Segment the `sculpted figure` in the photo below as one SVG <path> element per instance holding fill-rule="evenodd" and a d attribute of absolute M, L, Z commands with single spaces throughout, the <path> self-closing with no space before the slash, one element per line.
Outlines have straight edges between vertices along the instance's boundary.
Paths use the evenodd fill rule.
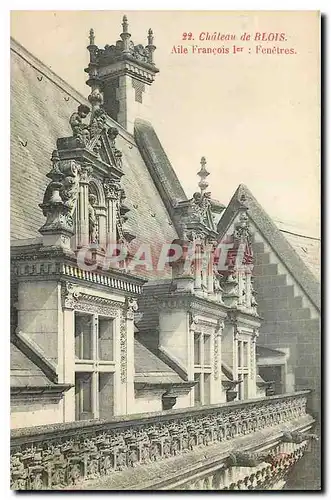
<path fill-rule="evenodd" d="M 75 177 L 71 176 L 67 176 L 63 181 L 62 188 L 60 192 L 62 200 L 66 206 L 70 211 L 72 213 L 75 207 L 79 186 L 79 180 L 78 176 Z"/>
<path fill-rule="evenodd" d="M 89 113 L 91 109 L 87 106 L 82 104 L 78 106 L 77 112 L 74 112 L 71 116 L 69 120 L 69 122 L 71 126 L 73 134 L 73 136 L 79 136 L 83 135 L 83 130 L 87 128 L 87 125 L 83 123 L 83 119 L 85 119 Z"/>
<path fill-rule="evenodd" d="M 89 198 L 89 205 L 88 209 L 89 219 L 89 243 L 96 243 L 97 241 L 97 220 L 94 207 L 96 200 L 96 196 L 90 193 Z"/>

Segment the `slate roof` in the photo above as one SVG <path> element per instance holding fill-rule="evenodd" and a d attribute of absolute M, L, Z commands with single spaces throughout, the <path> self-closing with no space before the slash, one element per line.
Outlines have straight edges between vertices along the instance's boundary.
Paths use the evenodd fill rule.
<path fill-rule="evenodd" d="M 303 259 L 299 256 L 299 252 L 295 250 L 284 235 L 265 211 L 245 185 L 240 184 L 233 196 L 218 224 L 218 231 L 221 237 L 225 235 L 226 231 L 237 213 L 238 209 L 241 205 L 240 199 L 244 196 L 245 200 L 245 205 L 248 209 L 248 215 L 263 236 L 279 258 L 316 307 L 320 310 L 320 286 L 318 280 L 308 267 Z"/>
<path fill-rule="evenodd" d="M 168 384 L 178 383 L 182 384 L 184 381 L 176 372 L 160 359 L 139 341 L 135 338 L 134 345 L 134 355 L 135 377 L 135 382 L 156 383 L 170 383 Z"/>
<path fill-rule="evenodd" d="M 47 387 L 52 386 L 56 387 L 57 384 L 49 380 L 49 379 L 39 367 L 35 365 L 31 359 L 30 359 L 13 344 L 11 342 L 10 347 L 11 370 L 10 371 L 10 386 L 15 388 L 20 387 Z"/>
<path fill-rule="evenodd" d="M 257 345 L 256 348 L 256 356 L 257 358 L 261 357 L 265 358 L 266 357 L 273 357 L 271 358 L 278 357 L 284 357 L 285 355 L 285 353 L 278 350 L 259 345 Z"/>
<path fill-rule="evenodd" d="M 321 244 L 320 239 L 299 234 L 284 230 L 281 229 L 281 232 L 289 242 L 293 248 L 311 271 L 315 275 L 318 280 L 320 280 L 320 270 L 321 248 Z"/>

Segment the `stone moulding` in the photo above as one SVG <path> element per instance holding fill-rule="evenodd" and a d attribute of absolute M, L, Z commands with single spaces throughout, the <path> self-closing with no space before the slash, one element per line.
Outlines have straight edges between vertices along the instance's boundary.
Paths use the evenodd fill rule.
<path fill-rule="evenodd" d="M 127 297 L 125 303 L 116 301 L 102 297 L 99 297 L 80 292 L 78 287 L 68 282 L 62 282 L 63 307 L 70 308 L 80 312 L 86 312 L 92 314 L 103 314 L 108 317 L 118 318 L 120 327 L 120 358 L 121 382 L 126 384 L 127 376 L 127 320 L 133 321 L 135 312 L 138 310 L 137 300 L 133 297 Z"/>
<path fill-rule="evenodd" d="M 194 408 L 189 408 L 149 414 L 132 415 L 114 418 L 108 421 L 95 421 L 76 422 L 13 430 L 11 436 L 11 488 L 15 490 L 34 489 L 59 489 L 80 483 L 81 481 L 116 473 L 116 471 L 188 452 L 196 447 L 202 447 L 254 433 L 258 430 L 307 417 L 306 408 L 308 390 L 297 393 L 252 400 Z M 60 460 L 63 474 L 57 474 L 58 460 Z"/>
<path fill-rule="evenodd" d="M 75 263 L 66 261 L 64 257 L 55 259 L 50 257 L 47 259 L 37 255 L 37 257 L 25 256 L 17 256 L 13 257 L 13 272 L 16 278 L 25 280 L 30 279 L 55 280 L 53 279 L 68 277 L 73 278 L 82 282 L 91 283 L 116 289 L 125 292 L 136 294 L 141 294 L 143 284 L 146 280 L 136 276 L 126 274 L 126 273 L 114 270 L 109 272 L 96 270 L 93 271 L 80 269 Z"/>

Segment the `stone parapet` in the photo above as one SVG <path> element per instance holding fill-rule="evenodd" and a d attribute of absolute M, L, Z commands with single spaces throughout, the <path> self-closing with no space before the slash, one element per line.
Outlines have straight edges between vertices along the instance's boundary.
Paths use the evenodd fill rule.
<path fill-rule="evenodd" d="M 11 435 L 11 488 L 15 490 L 39 490 L 75 488 L 83 482 L 113 475 L 120 471 L 134 467 L 145 466 L 154 462 L 160 463 L 174 457 L 195 452 L 217 444 L 226 444 L 241 437 L 252 437 L 252 442 L 257 432 L 267 429 L 274 430 L 280 439 L 279 426 L 284 425 L 284 432 L 287 425 L 305 419 L 305 430 L 314 422 L 305 411 L 309 390 L 301 392 L 246 401 L 166 411 L 149 414 L 141 414 L 119 417 L 109 420 L 82 421 L 29 428 L 15 429 Z"/>

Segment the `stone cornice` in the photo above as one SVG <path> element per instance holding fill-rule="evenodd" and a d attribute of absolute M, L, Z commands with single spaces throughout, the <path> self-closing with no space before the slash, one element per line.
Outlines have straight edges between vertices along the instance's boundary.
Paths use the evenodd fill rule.
<path fill-rule="evenodd" d="M 155 75 L 159 70 L 153 66 L 146 64 L 142 63 L 141 61 L 137 62 L 134 58 L 127 56 L 125 60 L 119 60 L 115 63 L 112 62 L 103 66 L 99 68 L 99 75 L 102 80 L 106 81 L 115 77 L 127 74 L 128 75 L 133 76 L 137 79 L 145 83 L 150 84 L 154 81 Z"/>
<path fill-rule="evenodd" d="M 225 305 L 207 298 L 201 297 L 191 293 L 167 293 L 148 295 L 141 297 L 145 307 L 151 304 L 159 310 L 187 308 L 195 315 L 206 315 L 216 320 L 220 318 L 226 318 L 228 309 Z"/>
<path fill-rule="evenodd" d="M 167 395 L 174 395 L 175 398 L 179 394 L 185 394 L 189 392 L 192 387 L 196 385 L 197 382 L 193 381 L 184 381 L 180 382 L 173 383 L 175 382 L 149 382 L 135 381 L 134 384 L 135 389 L 140 390 L 151 388 L 160 388 L 165 390 Z"/>
<path fill-rule="evenodd" d="M 259 316 L 251 315 L 235 308 L 230 308 L 228 314 L 228 316 L 225 322 L 242 326 L 243 323 L 249 327 L 258 328 L 260 327 L 262 318 Z"/>
<path fill-rule="evenodd" d="M 142 285 L 147 281 L 140 277 L 118 270 L 105 271 L 98 269 L 91 271 L 80 269 L 77 264 L 75 255 L 66 253 L 62 251 L 45 250 L 42 246 L 34 247 L 33 248 L 27 247 L 20 249 L 16 247 L 11 257 L 12 261 L 13 274 L 17 279 L 30 280 L 61 280 L 65 278 L 69 278 L 74 281 L 81 284 L 86 283 L 93 283 L 94 286 L 106 287 L 135 295 L 140 295 L 142 291 Z"/>
<path fill-rule="evenodd" d="M 52 402 L 58 402 L 62 397 L 64 392 L 75 386 L 71 384 L 55 384 L 57 385 L 41 386 L 36 386 L 14 387 L 10 387 L 11 404 L 14 405 L 18 403 L 33 404 L 34 402 L 39 404 L 43 401 Z"/>
<path fill-rule="evenodd" d="M 106 176 L 106 175 L 110 176 L 111 175 L 115 178 L 120 179 L 125 173 L 122 171 L 113 164 L 108 164 L 94 154 L 88 150 L 84 148 L 77 148 L 75 149 L 58 149 L 60 158 L 62 160 L 73 159 L 82 164 L 86 163 L 93 164 L 93 168 L 97 170 L 101 175 Z"/>

